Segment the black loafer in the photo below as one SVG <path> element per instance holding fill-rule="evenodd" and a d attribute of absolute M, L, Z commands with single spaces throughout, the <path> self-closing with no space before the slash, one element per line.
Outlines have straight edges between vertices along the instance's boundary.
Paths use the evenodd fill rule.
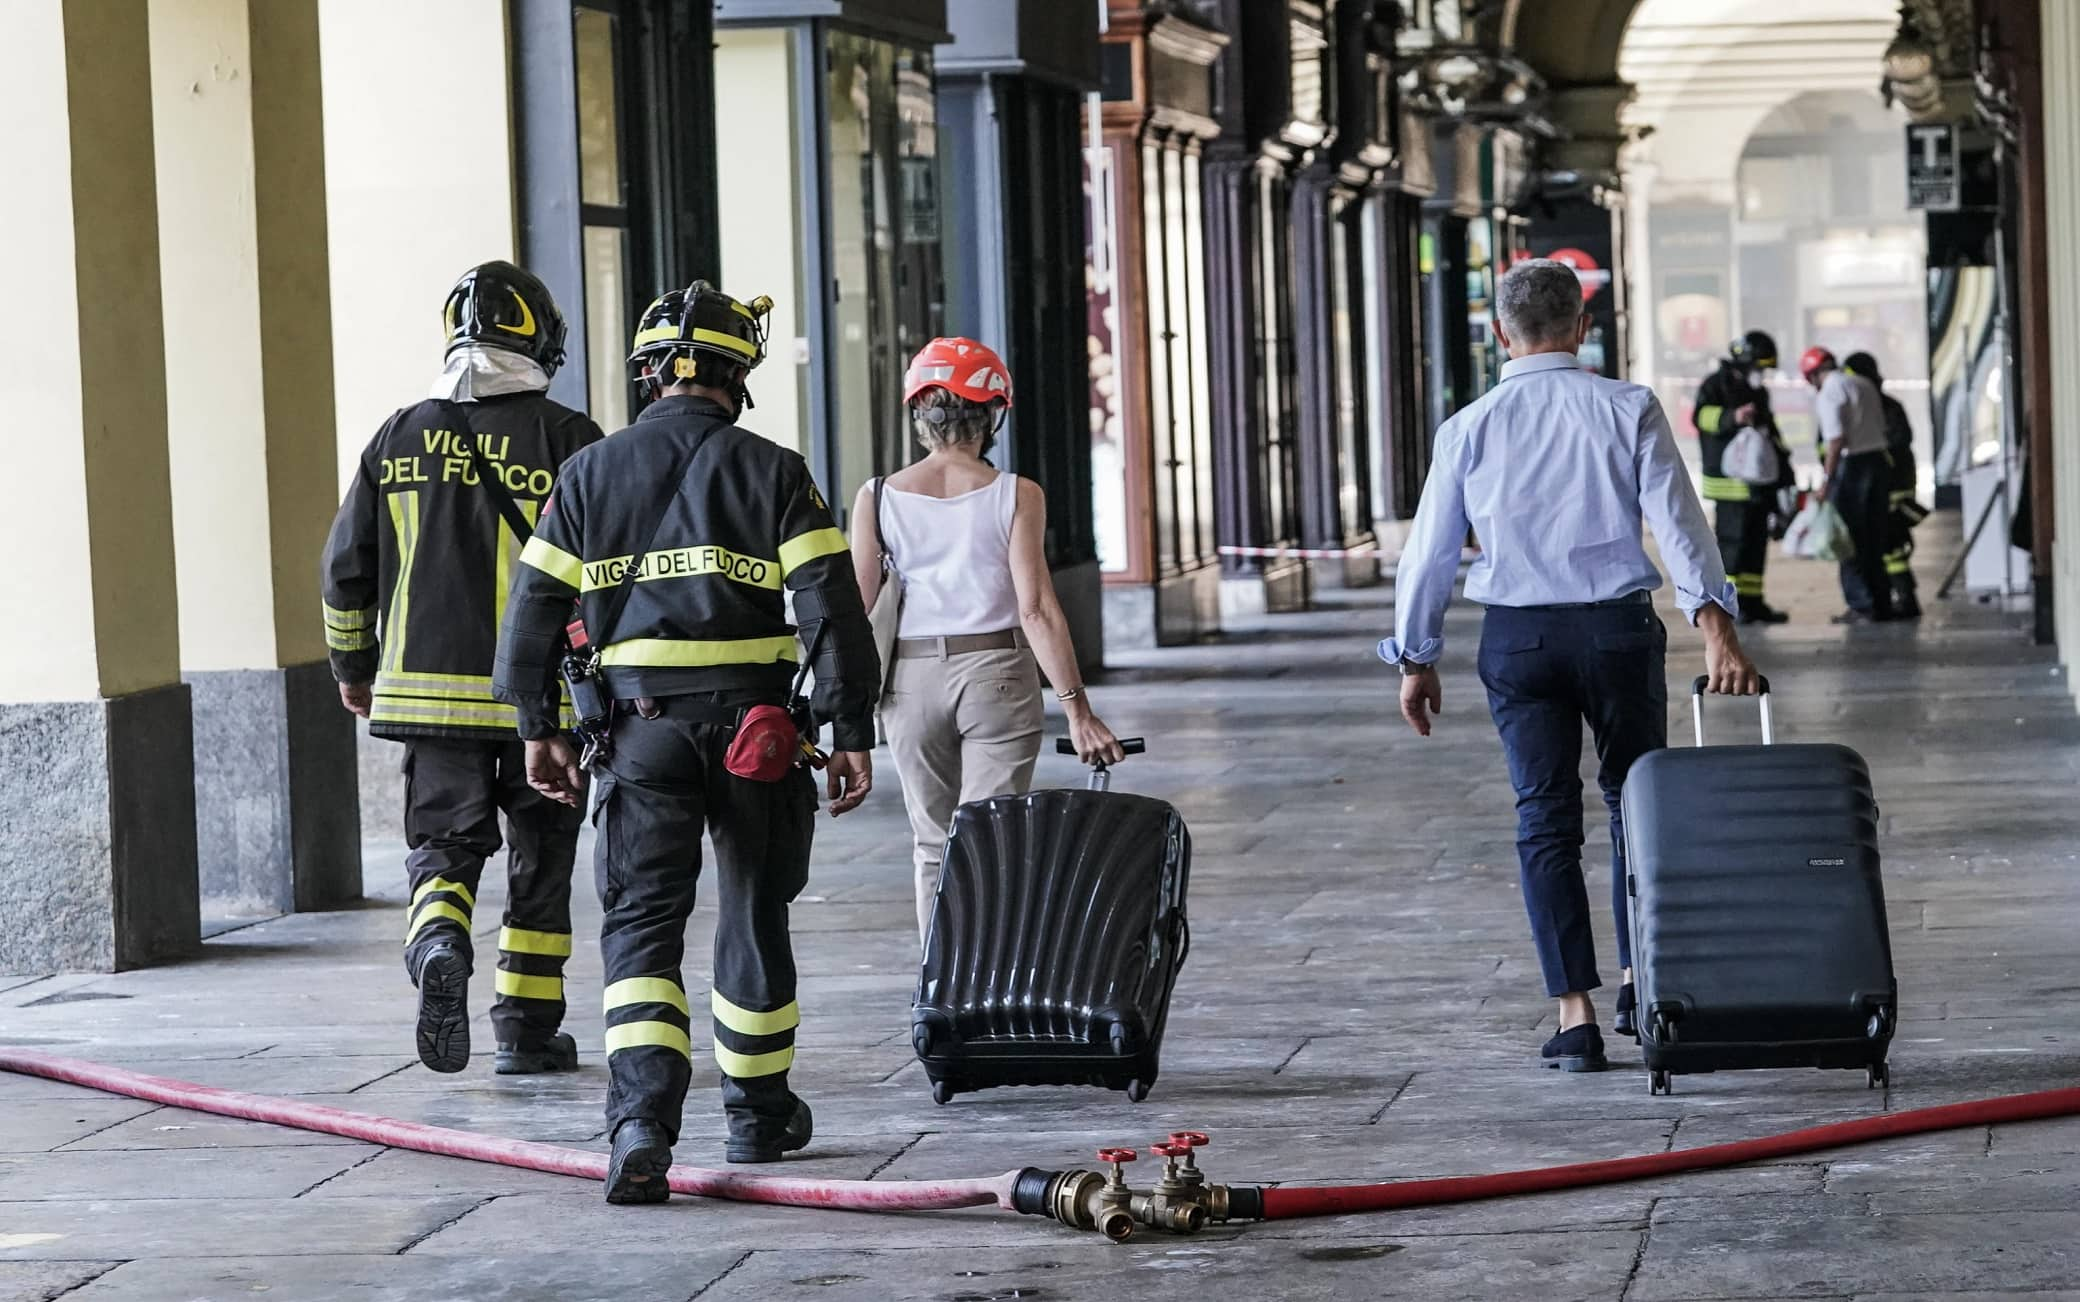
<path fill-rule="evenodd" d="M 670 1144 L 662 1127 L 653 1121 L 632 1119 L 621 1123 L 615 1130 L 611 1160 L 605 1188 L 606 1202 L 621 1205 L 663 1203 L 669 1198 L 668 1174 L 671 1164 Z"/>
<path fill-rule="evenodd" d="M 725 1158 L 731 1164 L 758 1164 L 779 1161 L 786 1154 L 807 1147 L 813 1136 L 813 1117 L 807 1103 L 796 1097 L 794 1111 L 778 1134 L 754 1125 L 740 1131 L 734 1130 L 725 1147 Z"/>
<path fill-rule="evenodd" d="M 443 940 L 429 946 L 420 964 L 418 975 L 419 999 L 416 1040 L 419 1059 L 432 1071 L 447 1073 L 462 1072 L 468 1065 L 471 1052 L 467 1006 L 467 986 L 470 973 L 468 960 L 454 944 Z"/>
<path fill-rule="evenodd" d="M 1609 1069 L 1601 1034 L 1597 1024 L 1588 1023 L 1563 1031 L 1548 1041 L 1543 1047 L 1541 1055 L 1545 1066 L 1571 1072 L 1599 1072 Z"/>
<path fill-rule="evenodd" d="M 1613 1023 L 1613 1031 L 1615 1035 L 1634 1039 L 1638 1038 L 1636 1019 L 1635 987 L 1630 981 L 1620 986 Z"/>
<path fill-rule="evenodd" d="M 516 1075 L 575 1072 L 578 1068 L 578 1055 L 574 1040 L 568 1033 L 558 1032 L 546 1042 L 529 1046 L 499 1044 L 495 1060 L 495 1074 Z"/>

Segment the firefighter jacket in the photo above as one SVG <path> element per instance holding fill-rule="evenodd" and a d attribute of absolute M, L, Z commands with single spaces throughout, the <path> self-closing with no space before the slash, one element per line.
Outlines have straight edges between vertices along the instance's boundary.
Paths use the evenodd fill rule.
<path fill-rule="evenodd" d="M 838 750 L 870 751 L 876 742 L 872 716 L 880 680 L 878 657 L 844 538 L 800 455 L 732 424 L 726 409 L 698 397 L 670 396 L 652 403 L 632 426 L 569 462 L 515 573 L 494 672 L 498 698 L 519 707 L 521 736 L 538 739 L 553 732 L 561 634 L 576 597 L 609 697 L 616 700 L 723 692 L 784 704 L 800 655 L 795 622 L 818 647 L 812 713 L 817 724 L 832 723 Z M 629 566 L 637 567 L 623 607 L 610 628 L 607 614 Z M 793 593 L 793 624 L 783 591 Z"/>
<path fill-rule="evenodd" d="M 482 460 L 491 466 L 523 515 L 536 520 L 564 462 L 603 436 L 591 419 L 535 392 L 489 397 L 464 405 L 422 402 L 395 413 L 364 451 L 329 536 L 322 563 L 324 616 L 332 670 L 341 683 L 373 683 L 371 733 L 384 737 L 515 738 L 516 711 L 492 698 L 491 671 L 511 575 L 518 567 L 521 543 L 502 517 L 465 440 L 473 436 Z M 469 431 L 451 428 L 458 412 L 468 415 Z"/>
<path fill-rule="evenodd" d="M 1913 430 L 1905 408 L 1897 399 L 1880 392 L 1886 430 L 1890 468 L 1888 479 L 1889 498 L 1894 507 L 1913 500 L 1918 488 L 1918 469 L 1913 447 Z"/>
<path fill-rule="evenodd" d="M 1794 482 L 1789 454 L 1777 429 L 1766 389 L 1750 383 L 1743 369 L 1727 359 L 1698 388 L 1692 421 L 1699 434 L 1702 466 L 1702 495 L 1705 500 L 1747 502 L 1765 490 L 1723 473 L 1722 460 L 1726 448 L 1741 427 L 1735 422 L 1734 412 L 1751 402 L 1758 408 L 1755 424 L 1775 442 L 1779 456 L 1780 485 Z"/>

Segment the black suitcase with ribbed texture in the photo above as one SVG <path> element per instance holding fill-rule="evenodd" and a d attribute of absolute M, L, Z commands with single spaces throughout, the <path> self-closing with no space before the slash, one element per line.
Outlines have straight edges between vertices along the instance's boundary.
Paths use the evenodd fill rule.
<path fill-rule="evenodd" d="M 1703 677 L 1692 686 L 1697 748 L 1663 749 L 1640 758 L 1627 774 L 1622 804 L 1639 1034 L 1653 1094 L 1672 1093 L 1672 1075 L 1734 1069 L 1800 1067 L 1865 1069 L 1871 1086 L 1884 1084 L 1898 1004 L 1877 846 L 1878 810 L 1867 763 L 1849 747 L 1829 744 L 1772 745 L 1767 680 L 1762 687 L 1763 745 L 1704 746 L 1702 716 Z"/>
<path fill-rule="evenodd" d="M 947 845 L 913 1007 L 913 1044 L 941 1104 L 957 1094 L 1005 1085 L 1090 1085 L 1125 1091 L 1138 1102 L 1155 1083 L 1172 989 L 1189 945 L 1185 903 L 1190 861 L 1190 836 L 1178 812 L 1161 800 L 1109 790 L 1109 773 L 1100 766 L 1088 790 L 1049 790 L 970 803 L 958 808 Z"/>

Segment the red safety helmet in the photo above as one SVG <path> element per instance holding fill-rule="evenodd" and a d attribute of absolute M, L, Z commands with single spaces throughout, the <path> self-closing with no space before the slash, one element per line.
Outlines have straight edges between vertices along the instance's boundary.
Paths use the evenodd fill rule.
<path fill-rule="evenodd" d="M 1012 384 L 1008 367 L 996 351 L 970 338 L 937 338 L 920 350 L 910 363 L 905 380 L 905 403 L 913 402 L 921 392 L 939 387 L 970 401 L 985 405 L 998 400 L 1007 408 L 1012 406 Z"/>
<path fill-rule="evenodd" d="M 1822 347 L 1815 346 L 1807 348 L 1801 355 L 1799 361 L 1799 370 L 1802 377 L 1810 382 L 1817 372 L 1837 368 L 1837 359 L 1830 351 Z"/>

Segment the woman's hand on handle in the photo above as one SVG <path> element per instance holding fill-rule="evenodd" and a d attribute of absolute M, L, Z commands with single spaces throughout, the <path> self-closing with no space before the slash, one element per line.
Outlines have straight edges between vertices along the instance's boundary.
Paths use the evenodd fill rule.
<path fill-rule="evenodd" d="M 1072 710 L 1069 717 L 1070 739 L 1080 760 L 1086 764 L 1119 764 L 1125 757 L 1125 752 L 1116 737 L 1104 721 L 1085 705 L 1081 711 Z"/>

